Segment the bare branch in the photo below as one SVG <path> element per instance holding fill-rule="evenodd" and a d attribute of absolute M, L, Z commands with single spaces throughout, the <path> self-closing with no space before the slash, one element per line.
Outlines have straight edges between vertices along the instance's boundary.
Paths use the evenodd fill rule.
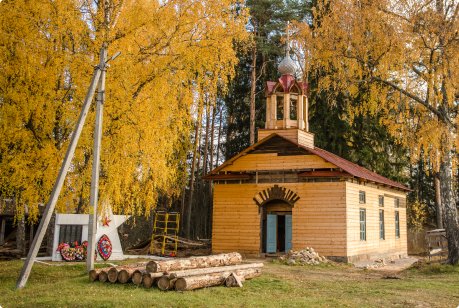
<path fill-rule="evenodd" d="M 379 77 L 372 77 L 373 80 L 383 84 L 392 88 L 398 91 L 409 98 L 420 104 L 426 108 L 431 112 L 437 116 L 437 118 L 452 128 L 455 128 L 455 126 L 447 116 L 429 104 L 429 102 L 422 99 L 416 95 L 413 94 L 400 87 L 391 81 L 385 80 Z"/>

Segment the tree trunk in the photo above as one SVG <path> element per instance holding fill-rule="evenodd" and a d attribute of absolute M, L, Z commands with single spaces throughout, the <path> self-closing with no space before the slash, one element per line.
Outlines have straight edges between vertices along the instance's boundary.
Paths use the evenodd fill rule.
<path fill-rule="evenodd" d="M 18 221 L 17 225 L 16 240 L 16 245 L 18 250 L 20 251 L 21 255 L 25 255 L 26 253 L 25 235 L 26 231 L 25 220 L 24 214 Z"/>
<path fill-rule="evenodd" d="M 54 213 L 51 217 L 46 233 L 45 237 L 47 238 L 46 251 L 48 255 L 52 255 L 53 253 L 54 232 L 55 230 L 55 215 Z"/>
<path fill-rule="evenodd" d="M 459 263 L 459 227 L 457 217 L 457 211 L 454 193 L 453 194 L 452 179 L 452 154 L 449 146 L 444 152 L 442 161 L 440 165 L 441 200 L 441 203 L 443 207 L 443 220 L 445 228 L 447 240 L 448 240 L 448 263 L 454 265 Z M 445 142 L 449 145 L 449 139 Z"/>
<path fill-rule="evenodd" d="M 190 239 L 191 233 L 191 219 L 193 204 L 194 180 L 195 180 L 196 158 L 199 145 L 199 134 L 201 127 L 203 107 L 202 102 L 200 102 L 198 108 L 198 117 L 195 129 L 195 140 L 193 154 L 191 170 L 190 179 L 190 184 L 189 189 L 190 189 L 188 202 L 187 215 L 187 219 L 185 236 Z"/>
<path fill-rule="evenodd" d="M 256 83 L 256 78 L 257 80 L 256 73 L 257 51 L 256 42 L 252 50 L 252 56 L 251 77 L 250 102 L 250 145 L 254 144 L 255 142 L 255 105 Z"/>
<path fill-rule="evenodd" d="M 208 156 L 209 152 L 209 144 L 210 124 L 210 103 L 209 101 L 206 107 L 206 123 L 205 142 L 204 149 L 203 164 L 202 175 L 208 174 L 207 173 Z"/>
<path fill-rule="evenodd" d="M 214 286 L 222 285 L 226 280 L 233 272 L 221 272 L 217 273 L 199 276 L 194 276 L 184 277 L 178 278 L 175 284 L 175 289 L 178 291 L 185 291 Z M 261 275 L 261 268 L 251 268 L 249 269 L 237 270 L 234 272 L 237 276 L 247 280 Z"/>
<path fill-rule="evenodd" d="M 217 142 L 216 154 L 216 158 L 215 167 L 217 167 L 219 163 L 221 142 L 222 127 L 223 121 L 223 104 L 220 109 L 219 122 L 219 126 Z"/>
<path fill-rule="evenodd" d="M 165 272 L 169 272 L 189 269 L 193 269 L 210 267 L 230 265 L 240 264 L 242 262 L 242 258 L 240 254 L 235 252 L 233 253 L 214 255 L 197 257 L 193 257 L 185 259 L 179 259 L 160 261 L 152 261 L 148 262 L 146 266 L 146 270 L 151 273 Z"/>
<path fill-rule="evenodd" d="M 212 171 L 214 167 L 214 139 L 215 133 L 214 135 L 215 127 L 215 123 L 216 111 L 217 107 L 215 103 L 215 105 L 212 109 L 212 117 L 211 130 L 210 149 L 210 156 L 209 167 L 209 171 Z M 209 185 L 210 189 L 209 192 L 212 193 L 211 185 Z"/>
<path fill-rule="evenodd" d="M 213 187 L 213 183 L 212 181 L 208 181 L 208 197 L 209 201 L 207 209 L 207 227 L 205 231 L 205 236 L 208 238 L 211 233 L 212 217 L 212 210 L 213 190 L 212 192 Z M 215 102 L 215 104 L 212 109 L 212 119 L 211 130 L 210 151 L 210 155 L 209 172 L 213 170 L 214 166 L 214 153 L 215 147 L 214 149 L 215 124 L 215 120 L 217 107 Z"/>
<path fill-rule="evenodd" d="M 206 189 L 208 183 L 202 180 L 201 177 L 200 192 L 202 194 L 201 203 L 201 209 L 199 217 L 201 217 L 201 227 L 199 231 L 199 236 L 204 236 L 207 232 L 208 213 L 209 203 L 209 196 Z M 205 135 L 203 159 L 203 164 L 202 175 L 206 175 L 208 171 L 209 159 L 209 149 L 210 137 L 211 131 L 210 133 L 211 115 L 211 105 L 209 100 L 206 107 L 206 124 Z"/>
<path fill-rule="evenodd" d="M 436 217 L 437 227 L 438 229 L 442 229 L 444 228 L 443 223 L 443 210 L 441 202 L 441 191 L 440 176 L 438 172 L 437 171 L 434 175 L 435 198 L 436 212 Z"/>
<path fill-rule="evenodd" d="M 1 222 L 0 231 L 0 246 L 4 245 L 5 241 L 5 236 L 6 220 L 6 216 L 2 216 L 4 217 L 0 217 Z"/>

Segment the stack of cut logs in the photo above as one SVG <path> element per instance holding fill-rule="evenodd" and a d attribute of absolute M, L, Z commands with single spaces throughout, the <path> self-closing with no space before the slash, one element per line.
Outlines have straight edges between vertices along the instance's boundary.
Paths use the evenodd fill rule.
<path fill-rule="evenodd" d="M 214 286 L 225 285 L 228 287 L 241 287 L 244 281 L 261 275 L 261 270 L 264 263 L 254 263 L 242 264 L 242 256 L 238 253 L 224 254 L 176 259 L 153 261 L 146 263 L 140 263 L 123 266 L 112 267 L 93 270 L 89 272 L 89 277 L 91 281 L 130 283 L 148 288 L 156 286 L 161 290 L 170 290 L 185 291 Z"/>

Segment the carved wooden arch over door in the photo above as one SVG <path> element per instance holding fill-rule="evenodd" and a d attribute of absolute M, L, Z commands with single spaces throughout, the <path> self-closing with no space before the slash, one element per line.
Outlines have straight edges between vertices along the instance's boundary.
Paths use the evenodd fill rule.
<path fill-rule="evenodd" d="M 279 187 L 277 184 L 272 187 L 264 190 L 257 193 L 253 199 L 258 206 L 261 207 L 267 203 L 274 200 L 281 200 L 287 203 L 293 207 L 294 205 L 300 198 L 296 193 L 289 189 L 284 187 Z"/>

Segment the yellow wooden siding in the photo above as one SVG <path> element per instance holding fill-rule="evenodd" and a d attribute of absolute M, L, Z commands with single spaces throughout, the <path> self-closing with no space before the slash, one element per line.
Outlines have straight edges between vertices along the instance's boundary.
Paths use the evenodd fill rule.
<path fill-rule="evenodd" d="M 293 190 L 300 196 L 300 200 L 296 203 L 292 213 L 292 220 L 293 234 L 292 243 L 295 250 L 302 249 L 306 247 L 313 247 L 319 254 L 329 256 L 345 256 L 346 250 L 346 227 L 344 218 L 345 216 L 345 186 L 344 182 L 317 182 L 315 183 L 298 183 L 295 189 L 289 188 Z"/>
<path fill-rule="evenodd" d="M 393 190 L 373 185 L 361 185 L 354 183 L 346 182 L 346 189 L 347 209 L 346 214 L 347 230 L 347 254 L 349 257 L 363 255 L 373 256 L 396 255 L 407 255 L 406 210 L 406 194 L 402 192 L 397 192 Z M 366 209 L 366 241 L 360 241 L 360 233 L 359 212 L 360 208 Z M 384 240 L 380 239 L 379 228 L 379 210 L 384 210 L 385 236 Z M 399 211 L 400 229 L 400 238 L 395 238 L 395 211 Z M 359 204 L 359 191 L 365 191 L 366 197 L 366 204 Z M 400 198 L 400 208 L 394 208 L 394 197 Z M 384 194 L 384 207 L 379 207 L 379 196 Z"/>
<path fill-rule="evenodd" d="M 260 245 L 260 220 L 257 206 L 252 199 L 254 194 L 245 190 L 241 190 L 241 185 L 220 185 L 216 184 L 214 188 L 213 215 L 212 236 L 212 252 L 226 252 L 237 251 L 243 253 L 258 253 Z"/>
<path fill-rule="evenodd" d="M 292 249 L 301 249 L 307 247 L 313 247 L 321 254 L 329 256 L 344 256 L 346 251 L 345 200 L 345 182 L 319 182 L 317 183 L 283 183 L 278 185 L 287 188 L 298 194 L 300 198 L 292 210 Z M 234 184 L 226 185 L 216 184 L 214 188 L 214 197 L 212 243 L 212 250 L 216 253 L 221 252 L 238 251 L 243 253 L 256 254 L 260 253 L 260 215 L 258 211 L 258 207 L 252 199 L 260 191 L 273 186 L 273 184 Z"/>
<path fill-rule="evenodd" d="M 307 147 L 314 148 L 314 134 L 304 131 L 304 130 L 292 128 L 293 129 L 262 129 L 258 130 L 258 140 L 261 140 L 265 138 L 274 133 L 294 142 Z M 283 120 L 279 120 L 277 125 L 283 126 Z"/>
<path fill-rule="evenodd" d="M 248 154 L 237 159 L 232 164 L 225 167 L 220 171 L 248 171 L 271 170 L 289 170 L 294 169 L 317 168 L 315 169 L 324 168 L 336 168 L 335 165 L 328 162 L 316 155 L 303 155 L 279 156 L 275 153 L 270 153 L 266 154 Z"/>

